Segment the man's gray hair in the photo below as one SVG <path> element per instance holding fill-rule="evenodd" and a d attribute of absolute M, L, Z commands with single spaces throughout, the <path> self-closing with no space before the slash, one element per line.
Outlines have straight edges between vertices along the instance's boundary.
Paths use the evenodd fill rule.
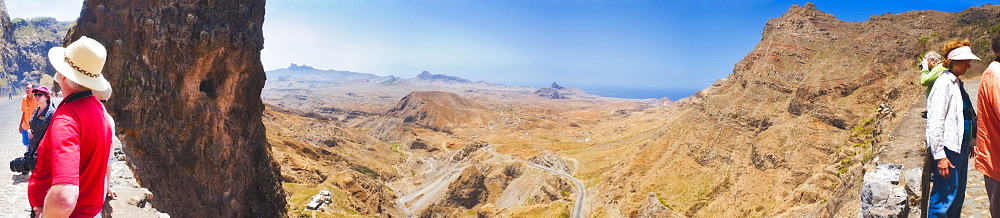
<path fill-rule="evenodd" d="M 928 51 L 924 56 L 925 59 L 929 62 L 939 63 L 942 59 L 942 56 L 936 52 L 934 51 Z"/>
<path fill-rule="evenodd" d="M 67 78 L 64 80 L 68 83 L 66 84 L 73 89 L 83 91 L 91 90 L 91 89 L 86 87 L 71 80 Z M 58 71 L 57 74 L 56 72 L 57 76 L 66 78 L 64 77 L 66 76 L 59 75 Z M 57 78 L 55 82 L 57 83 L 59 82 Z"/>

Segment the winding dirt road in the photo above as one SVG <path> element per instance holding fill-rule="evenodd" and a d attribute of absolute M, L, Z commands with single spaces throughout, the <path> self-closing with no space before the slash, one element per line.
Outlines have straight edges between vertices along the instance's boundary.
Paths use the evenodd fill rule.
<path fill-rule="evenodd" d="M 583 217 L 583 202 L 585 202 L 586 196 L 586 188 L 582 182 L 568 173 L 554 170 L 547 167 L 516 159 L 497 153 L 493 151 L 493 145 L 490 145 L 483 148 L 485 150 L 495 156 L 520 162 L 527 164 L 529 166 L 549 172 L 566 178 L 574 182 L 578 189 L 578 197 L 576 202 L 573 217 L 578 218 Z"/>

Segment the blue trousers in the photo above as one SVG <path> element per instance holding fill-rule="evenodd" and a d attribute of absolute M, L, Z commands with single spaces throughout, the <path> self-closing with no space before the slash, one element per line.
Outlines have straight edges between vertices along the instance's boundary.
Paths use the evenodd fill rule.
<path fill-rule="evenodd" d="M 20 132 L 22 136 L 22 144 L 27 147 L 29 144 L 29 140 L 30 142 L 29 136 L 27 130 L 23 130 L 23 128 Z"/>
<path fill-rule="evenodd" d="M 969 155 L 970 149 L 968 145 L 968 140 L 963 140 L 962 151 L 961 153 L 954 152 L 948 149 L 944 149 L 946 156 L 955 168 L 950 169 L 949 175 L 946 179 L 938 173 L 936 165 L 937 161 L 932 162 L 935 164 L 932 177 L 933 185 L 928 201 L 928 207 L 927 211 L 928 217 L 961 217 L 961 212 L 964 202 L 967 183 Z"/>

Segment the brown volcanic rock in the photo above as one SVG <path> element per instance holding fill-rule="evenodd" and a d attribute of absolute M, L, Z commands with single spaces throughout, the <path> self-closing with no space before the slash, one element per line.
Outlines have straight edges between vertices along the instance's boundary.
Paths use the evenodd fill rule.
<path fill-rule="evenodd" d="M 261 26 L 264 14 L 264 0 L 195 1 L 191 0 L 144 1 L 115 0 L 87 0 L 80 17 L 64 44 L 84 36 L 92 37 L 107 47 L 108 59 L 104 71 L 116 92 L 107 106 L 116 119 L 119 134 L 136 175 L 141 183 L 157 196 L 155 204 L 162 211 L 181 217 L 279 217 L 285 214 L 285 201 L 277 164 L 272 160 L 261 117 L 264 107 L 259 96 L 266 78 L 259 60 L 263 42 Z"/>
<path fill-rule="evenodd" d="M 403 118 L 405 122 L 413 123 L 424 127 L 438 131 L 446 131 L 452 128 L 465 125 L 486 124 L 492 113 L 485 107 L 451 92 L 433 91 L 417 91 L 411 93 L 405 97 L 395 106 L 386 113 L 390 116 Z"/>

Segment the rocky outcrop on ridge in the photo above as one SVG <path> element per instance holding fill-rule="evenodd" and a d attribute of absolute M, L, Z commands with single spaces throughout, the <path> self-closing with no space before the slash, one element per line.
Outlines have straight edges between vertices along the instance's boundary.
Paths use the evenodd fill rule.
<path fill-rule="evenodd" d="M 83 36 L 93 37 L 108 49 L 108 60 L 104 68 L 105 76 L 114 87 L 115 95 L 107 104 L 110 113 L 116 118 L 118 133 L 139 182 L 154 194 L 157 208 L 174 216 L 189 217 L 279 217 L 285 214 L 285 199 L 280 182 L 279 167 L 272 159 L 261 118 L 263 108 L 260 93 L 266 79 L 260 60 L 260 51 L 263 47 L 262 25 L 265 5 L 263 0 L 237 1 L 231 0 L 211 1 L 178 0 L 158 1 L 90 0 L 84 2 L 80 18 L 65 40 L 64 45 Z"/>
<path fill-rule="evenodd" d="M 551 86 L 549 87 L 551 88 L 558 89 L 562 89 L 565 88 L 559 85 L 555 82 L 553 82 Z"/>
<path fill-rule="evenodd" d="M 547 99 L 591 99 L 595 97 L 588 94 L 581 89 L 571 88 L 563 88 L 565 87 L 556 88 L 542 88 L 535 91 L 534 94 Z M 559 85 L 553 84 L 555 86 Z"/>

